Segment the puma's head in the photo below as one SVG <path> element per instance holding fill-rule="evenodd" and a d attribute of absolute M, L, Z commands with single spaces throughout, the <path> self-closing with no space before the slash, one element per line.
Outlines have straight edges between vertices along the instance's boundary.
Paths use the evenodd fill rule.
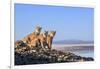
<path fill-rule="evenodd" d="M 35 34 L 39 35 L 41 31 L 42 27 L 38 26 L 36 26 L 35 30 Z"/>
<path fill-rule="evenodd" d="M 48 33 L 48 31 L 43 31 L 45 32 L 42 32 L 43 37 L 47 37 Z"/>
<path fill-rule="evenodd" d="M 47 37 L 48 34 L 48 31 L 44 31 L 44 33 Z"/>
<path fill-rule="evenodd" d="M 54 37 L 56 33 L 56 31 L 50 31 L 49 34 L 51 37 Z"/>

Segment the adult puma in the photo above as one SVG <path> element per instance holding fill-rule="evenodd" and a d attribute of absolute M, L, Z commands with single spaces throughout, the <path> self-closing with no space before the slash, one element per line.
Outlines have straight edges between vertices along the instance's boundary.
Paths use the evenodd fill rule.
<path fill-rule="evenodd" d="M 56 31 L 50 31 L 47 36 L 47 41 L 48 47 L 51 51 L 53 39 L 56 33 Z"/>
<path fill-rule="evenodd" d="M 22 40 L 23 42 L 28 44 L 31 48 L 31 46 L 34 46 L 32 47 L 37 46 L 38 42 L 39 44 L 38 37 L 40 35 L 41 31 L 42 28 L 38 26 L 35 28 L 35 31 L 24 38 Z"/>

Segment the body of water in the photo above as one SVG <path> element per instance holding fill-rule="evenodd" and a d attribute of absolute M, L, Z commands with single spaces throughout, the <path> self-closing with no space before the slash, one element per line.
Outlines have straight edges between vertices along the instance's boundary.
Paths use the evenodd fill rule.
<path fill-rule="evenodd" d="M 79 55 L 85 57 L 90 57 L 94 58 L 94 46 L 92 45 L 93 46 L 85 45 L 87 46 L 80 45 L 82 46 L 76 45 L 72 45 L 71 46 L 69 45 L 70 46 L 66 45 L 62 46 L 64 45 L 58 46 L 60 45 L 56 46 L 58 45 L 55 46 L 54 44 L 53 48 L 59 50 L 63 51 L 64 52 L 71 52 L 77 55 Z"/>

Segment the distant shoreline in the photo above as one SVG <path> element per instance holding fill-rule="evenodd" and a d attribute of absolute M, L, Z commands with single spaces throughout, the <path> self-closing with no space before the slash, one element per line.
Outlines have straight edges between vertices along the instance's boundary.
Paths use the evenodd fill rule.
<path fill-rule="evenodd" d="M 81 46 L 94 46 L 94 44 L 53 44 L 52 47 L 68 47 Z"/>

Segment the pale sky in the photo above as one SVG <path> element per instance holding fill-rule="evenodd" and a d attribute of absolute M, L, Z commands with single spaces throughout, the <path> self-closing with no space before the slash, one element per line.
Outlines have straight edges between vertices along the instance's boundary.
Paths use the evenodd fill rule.
<path fill-rule="evenodd" d="M 92 8 L 76 7 L 60 6 L 54 6 L 42 5 L 26 4 L 20 4 L 16 3 L 15 6 L 15 10 L 14 8 L 15 14 L 15 34 L 16 40 L 18 40 L 24 37 L 28 34 L 34 31 L 35 26 L 39 25 L 43 28 L 42 31 L 47 30 L 55 30 L 57 31 L 56 35 L 54 39 L 55 41 L 60 40 L 79 39 L 77 40 L 92 40 L 93 42 L 94 38 L 94 9 Z"/>

